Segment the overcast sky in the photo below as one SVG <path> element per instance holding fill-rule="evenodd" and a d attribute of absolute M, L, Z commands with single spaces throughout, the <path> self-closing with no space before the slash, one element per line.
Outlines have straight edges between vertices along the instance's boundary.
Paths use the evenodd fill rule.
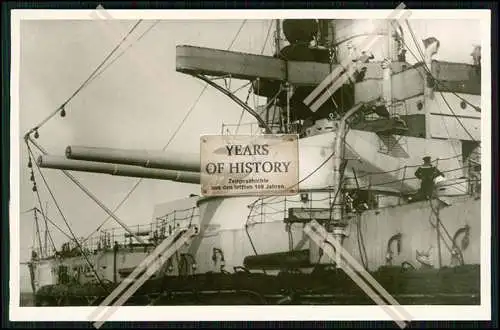
<path fill-rule="evenodd" d="M 162 149 L 202 90 L 204 83 L 192 77 L 175 71 L 175 46 L 184 44 L 223 49 L 228 47 L 243 21 L 161 21 L 156 25 L 105 72 L 74 98 L 67 107 L 67 117 L 56 116 L 40 129 L 39 143 L 54 155 L 64 155 L 65 146 L 76 145 L 139 149 Z M 115 46 L 136 21 L 102 21 L 96 20 L 74 21 L 33 21 L 21 22 L 20 113 L 20 131 L 22 135 L 47 116 L 66 100 Z M 242 110 L 225 96 L 209 87 L 167 150 L 199 153 L 199 135 L 204 134 L 219 134 L 222 123 L 237 123 Z M 436 60 L 471 63 L 472 44 L 480 44 L 479 21 L 447 20 L 412 20 L 412 26 L 419 40 L 433 35 L 442 42 Z M 79 236 L 85 236 L 92 231 L 108 216 L 61 173 L 55 170 L 44 170 L 45 175 L 75 233 Z M 148 223 L 151 219 L 154 205 L 200 192 L 198 185 L 173 183 L 168 181 L 145 180 L 117 214 L 127 224 Z M 85 173 L 74 174 L 112 210 L 122 199 L 138 179 Z M 246 21 L 231 50 L 261 53 L 271 21 Z M 20 206 L 22 211 L 32 208 L 36 201 L 29 178 L 26 148 L 20 136 Z M 29 213 L 20 216 L 21 240 L 21 260 L 28 259 L 33 240 L 33 214 Z M 48 215 L 67 231 L 37 172 L 37 182 L 43 202 L 49 201 Z M 132 42 L 155 21 L 143 21 L 129 38 Z M 53 230 L 53 236 L 58 248 L 63 241 L 63 236 Z M 264 50 L 264 54 L 270 55 L 273 49 L 271 36 Z M 239 95 L 245 99 L 247 91 L 246 87 Z M 242 122 L 249 122 L 251 117 L 245 114 Z M 109 225 L 116 226 L 111 219 Z"/>

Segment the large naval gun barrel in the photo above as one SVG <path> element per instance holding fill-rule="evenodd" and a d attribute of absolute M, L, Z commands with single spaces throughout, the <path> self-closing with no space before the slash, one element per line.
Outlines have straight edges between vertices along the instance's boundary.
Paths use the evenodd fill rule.
<path fill-rule="evenodd" d="M 149 168 L 176 170 L 196 172 L 200 172 L 200 156 L 197 154 L 168 152 L 161 151 L 139 150 L 134 150 L 107 148 L 103 148 L 79 146 L 68 146 L 66 149 L 66 157 L 69 159 L 85 161 L 91 161 L 98 162 L 139 166 Z"/>
<path fill-rule="evenodd" d="M 113 164 L 67 159 L 63 157 L 44 155 L 37 158 L 37 164 L 42 168 L 47 168 L 63 170 L 78 171 L 96 173 L 100 173 L 118 176 L 135 177 L 155 179 L 168 180 L 179 182 L 198 184 L 200 183 L 200 172 L 194 172 L 158 169 L 146 168 L 131 165 Z"/>

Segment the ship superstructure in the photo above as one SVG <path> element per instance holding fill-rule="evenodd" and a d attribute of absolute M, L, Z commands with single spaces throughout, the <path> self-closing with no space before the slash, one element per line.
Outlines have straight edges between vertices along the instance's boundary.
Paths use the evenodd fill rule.
<path fill-rule="evenodd" d="M 406 61 L 409 39 L 419 45 L 413 34 L 405 36 L 401 25 L 395 21 L 338 19 L 332 20 L 277 20 L 276 49 L 274 57 L 183 45 L 177 46 L 177 71 L 200 79 L 231 98 L 256 118 L 256 134 L 299 134 L 299 194 L 292 196 L 189 197 L 186 206 L 155 213 L 154 221 L 146 227 L 124 226 L 118 229 L 105 231 L 81 241 L 71 241 L 51 256 L 33 256 L 30 266 L 33 287 L 40 305 L 63 304 L 86 305 L 100 302 L 107 291 L 128 276 L 154 249 L 168 239 L 172 245 L 192 227 L 197 234 L 186 237 L 187 244 L 171 250 L 169 256 L 152 278 L 131 300 L 130 304 L 243 304 L 308 303 L 319 304 L 366 303 L 367 297 L 336 267 L 340 260 L 333 260 L 303 232 L 304 226 L 313 220 L 323 225 L 364 268 L 373 273 L 392 294 L 408 304 L 479 304 L 481 125 L 480 87 L 481 83 L 480 49 L 473 52 L 474 64 L 433 61 L 441 42 L 435 38 L 425 39 L 413 66 Z M 200 161 L 198 156 L 148 150 L 123 150 L 68 145 L 65 157 L 44 155 L 35 160 L 37 167 L 199 183 Z M 251 82 L 254 93 L 267 99 L 265 106 L 253 109 L 217 80 L 236 79 Z M 444 174 L 436 181 L 432 199 L 419 194 L 421 181 L 415 175 L 425 156 Z M 228 126 L 224 126 L 222 134 L 234 134 Z"/>

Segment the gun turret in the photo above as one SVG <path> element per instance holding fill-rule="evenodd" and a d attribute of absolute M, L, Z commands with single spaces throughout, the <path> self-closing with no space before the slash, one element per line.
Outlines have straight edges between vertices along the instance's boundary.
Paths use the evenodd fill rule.
<path fill-rule="evenodd" d="M 117 164 L 112 164 L 96 162 L 66 159 L 62 157 L 44 155 L 39 157 L 37 160 L 37 164 L 42 168 L 48 168 L 64 170 L 109 174 L 118 176 L 137 177 L 155 179 L 168 180 L 186 183 L 200 184 L 200 173 L 196 172 L 180 171 L 160 169 L 144 168 L 138 166 Z"/>
<path fill-rule="evenodd" d="M 149 168 L 176 170 L 195 172 L 200 172 L 200 156 L 197 154 L 165 152 L 161 151 L 139 150 L 133 150 L 106 148 L 102 148 L 78 146 L 68 146 L 66 149 L 66 157 L 69 159 L 85 161 L 89 161 L 118 164 L 139 166 Z"/>

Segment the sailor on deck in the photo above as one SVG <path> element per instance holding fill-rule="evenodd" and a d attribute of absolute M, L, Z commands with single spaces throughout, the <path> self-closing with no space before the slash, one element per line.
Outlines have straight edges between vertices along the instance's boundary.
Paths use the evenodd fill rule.
<path fill-rule="evenodd" d="M 419 167 L 415 173 L 415 177 L 421 180 L 421 186 L 419 192 L 419 197 L 423 199 L 429 199 L 432 197 L 435 186 L 435 182 L 434 181 L 437 177 L 442 176 L 444 177 L 443 173 L 436 168 L 436 167 L 431 164 L 431 157 L 427 156 L 423 158 L 424 164 L 420 167 Z"/>

